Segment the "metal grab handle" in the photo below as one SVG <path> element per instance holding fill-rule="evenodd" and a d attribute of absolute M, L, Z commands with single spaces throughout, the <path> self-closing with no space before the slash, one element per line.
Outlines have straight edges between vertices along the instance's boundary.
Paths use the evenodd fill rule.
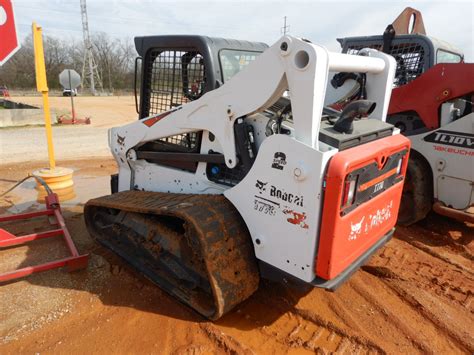
<path fill-rule="evenodd" d="M 134 77 L 134 91 L 135 105 L 137 114 L 140 114 L 138 102 L 137 93 L 137 73 L 138 63 L 139 59 L 141 62 L 143 58 L 141 57 L 137 57 L 135 58 Z"/>

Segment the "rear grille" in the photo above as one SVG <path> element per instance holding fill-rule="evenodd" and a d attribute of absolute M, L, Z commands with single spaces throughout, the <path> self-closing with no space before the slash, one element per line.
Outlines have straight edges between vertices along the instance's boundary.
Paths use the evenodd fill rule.
<path fill-rule="evenodd" d="M 423 73 L 425 57 L 425 50 L 420 44 L 414 43 L 400 43 L 402 44 L 391 45 L 388 54 L 392 55 L 396 59 L 397 65 L 394 83 L 396 87 L 406 84 L 414 80 Z M 382 45 L 372 44 L 374 45 L 349 45 L 347 53 L 350 54 L 358 54 L 362 48 L 372 48 L 378 50 L 382 50 Z"/>
<path fill-rule="evenodd" d="M 348 178 L 356 180 L 356 184 L 355 195 L 350 206 L 341 210 L 340 214 L 344 216 L 363 204 L 371 200 L 375 197 L 383 193 L 389 188 L 403 180 L 405 174 L 397 172 L 397 168 L 399 161 L 407 155 L 408 151 L 409 150 L 403 149 L 386 157 L 386 162 L 382 169 L 380 169 L 377 163 L 372 163 L 351 172 L 347 175 Z M 369 187 L 364 187 L 364 185 Z"/>
<path fill-rule="evenodd" d="M 278 113 L 282 111 L 284 109 L 291 103 L 289 99 L 285 97 L 281 97 L 272 105 L 266 110 L 273 112 L 271 113 Z"/>

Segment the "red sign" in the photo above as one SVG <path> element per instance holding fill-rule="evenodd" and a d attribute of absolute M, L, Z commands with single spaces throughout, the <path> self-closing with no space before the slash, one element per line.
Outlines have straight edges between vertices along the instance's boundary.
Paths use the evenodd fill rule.
<path fill-rule="evenodd" d="M 10 0 L 0 0 L 0 66 L 4 64 L 20 47 L 17 36 L 13 10 L 12 1 Z"/>

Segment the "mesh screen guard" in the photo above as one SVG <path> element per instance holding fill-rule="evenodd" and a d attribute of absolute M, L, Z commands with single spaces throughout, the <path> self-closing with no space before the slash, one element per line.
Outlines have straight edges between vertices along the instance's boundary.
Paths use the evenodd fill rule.
<path fill-rule="evenodd" d="M 391 45 L 388 54 L 392 55 L 396 59 L 397 65 L 394 82 L 394 86 L 398 87 L 399 86 L 404 85 L 414 80 L 424 72 L 425 51 L 422 45 L 415 43 L 402 43 L 400 44 L 395 44 Z M 378 50 L 382 50 L 382 44 L 375 44 L 371 45 L 349 45 L 347 52 L 349 54 L 358 54 L 362 48 L 370 48 Z"/>
<path fill-rule="evenodd" d="M 204 62 L 201 54 L 193 50 L 188 51 L 176 50 L 169 50 L 153 49 L 148 54 L 145 70 L 145 77 L 149 79 L 146 92 L 144 94 L 147 99 L 147 103 L 145 116 L 150 116 L 164 112 L 188 102 L 199 98 L 204 92 L 206 81 Z M 176 135 L 160 139 L 160 141 L 173 145 L 177 145 L 191 152 L 198 152 L 201 132 L 191 132 L 191 133 Z"/>

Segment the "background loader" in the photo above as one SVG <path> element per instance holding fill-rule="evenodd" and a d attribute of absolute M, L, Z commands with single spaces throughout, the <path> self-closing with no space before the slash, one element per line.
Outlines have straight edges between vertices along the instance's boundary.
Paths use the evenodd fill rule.
<path fill-rule="evenodd" d="M 407 7 L 386 30 L 383 35 L 339 38 L 343 53 L 356 54 L 363 48 L 372 48 L 380 50 L 393 56 L 397 62 L 394 86 L 386 120 L 399 128 L 411 141 L 412 146 L 398 223 L 408 225 L 423 219 L 432 208 L 438 213 L 463 221 L 474 222 L 474 118 L 473 109 L 474 87 L 474 63 L 464 63 L 463 53 L 454 46 L 446 42 L 426 35 L 421 12 Z M 360 79 L 357 74 L 348 75 L 344 73 L 333 77 L 332 83 L 334 87 L 345 88 L 346 93 L 331 106 L 340 109 L 356 97 L 360 89 Z"/>
<path fill-rule="evenodd" d="M 206 317 L 216 320 L 257 290 L 260 278 L 274 273 L 329 290 L 335 290 L 392 236 L 399 208 L 410 144 L 393 125 L 385 122 L 395 71 L 395 60 L 388 55 L 372 49 L 363 50 L 359 56 L 328 52 L 325 48 L 294 37 L 284 36 L 273 45 L 199 36 L 154 36 L 135 38 L 136 48 L 142 60 L 140 89 L 139 118 L 136 122 L 109 130 L 109 144 L 120 172 L 111 179 L 112 195 L 90 200 L 84 210 L 86 224 L 91 235 L 99 242 L 117 253 L 159 286 Z M 366 72 L 366 98 L 350 103 L 341 113 L 323 106 L 330 72 Z"/>

